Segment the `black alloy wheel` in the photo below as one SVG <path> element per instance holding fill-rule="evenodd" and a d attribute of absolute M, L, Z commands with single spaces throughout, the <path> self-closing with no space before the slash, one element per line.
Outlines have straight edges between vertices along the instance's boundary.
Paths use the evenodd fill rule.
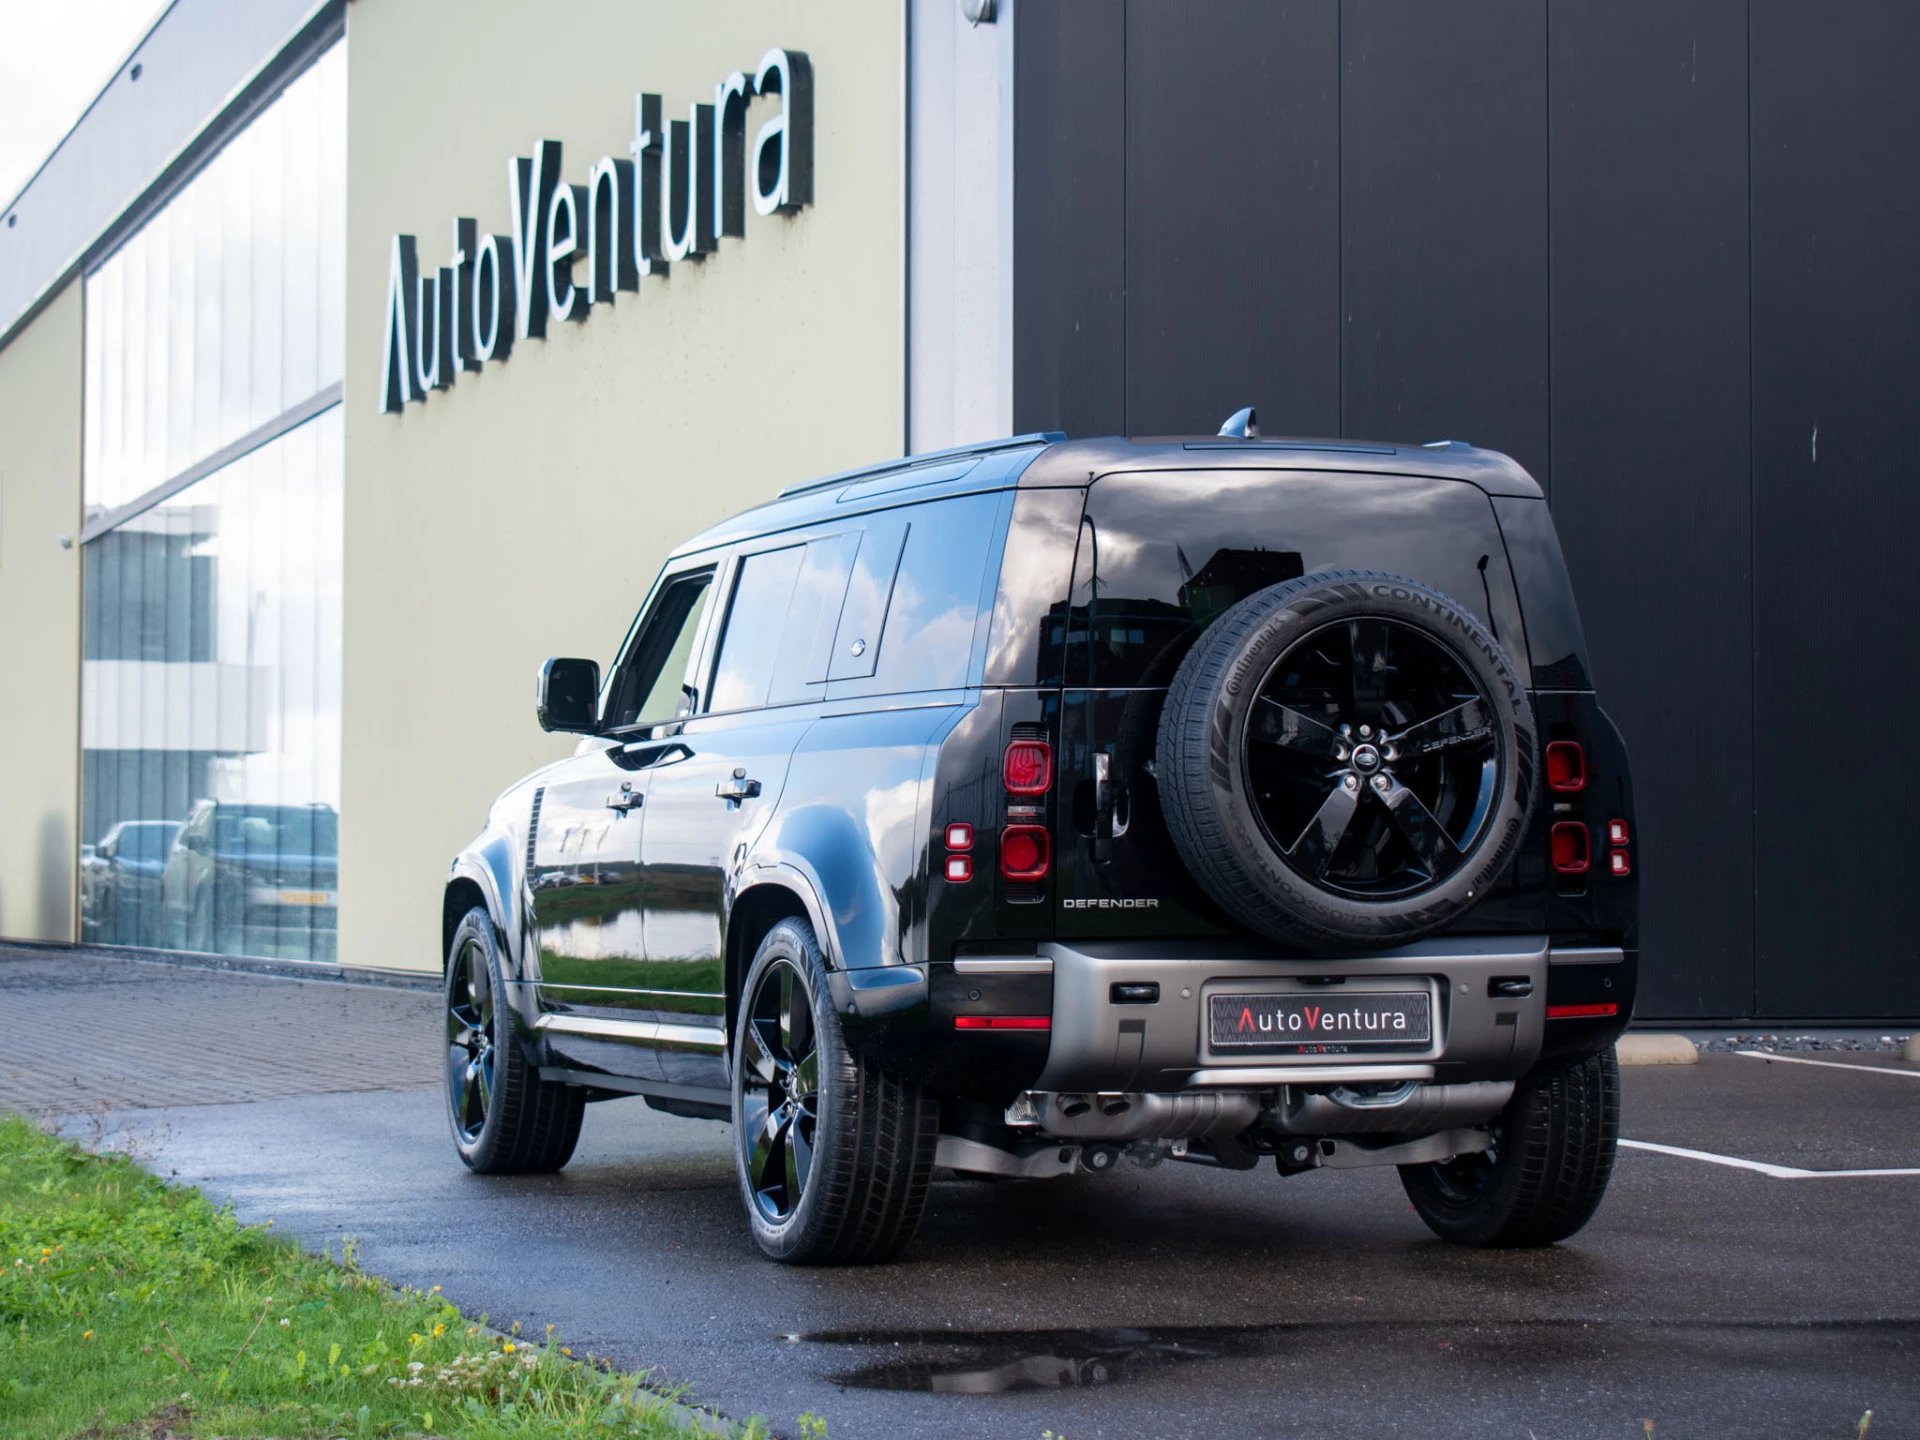
<path fill-rule="evenodd" d="M 801 1204 L 812 1171 L 820 1104 L 820 1069 L 809 982 L 792 961 L 782 955 L 761 971 L 742 1028 L 742 1085 L 737 1139 L 756 1207 L 767 1222 L 778 1226 L 791 1218 Z"/>
<path fill-rule="evenodd" d="M 910 1239 L 927 1205 L 938 1139 L 940 1101 L 931 1091 L 888 1072 L 850 1048 L 833 1000 L 832 978 L 817 939 L 805 919 L 781 919 L 762 937 L 740 986 L 732 1033 L 730 1082 L 736 1177 L 750 1231 L 764 1255 L 788 1264 L 872 1263 L 894 1255 Z"/>
<path fill-rule="evenodd" d="M 458 1138 L 470 1145 L 478 1141 L 484 1129 L 495 1086 L 495 1055 L 493 1039 L 495 1024 L 493 988 L 487 957 L 477 937 L 466 937 L 453 957 L 445 1021 L 447 1037 L 445 1062 L 447 1094 L 452 1122 Z"/>
<path fill-rule="evenodd" d="M 1450 646 L 1422 628 L 1390 618 L 1365 616 L 1323 625 L 1293 643 L 1272 666 L 1258 688 L 1242 754 L 1247 788 L 1259 826 L 1290 869 L 1310 883 L 1356 900 L 1411 899 L 1453 878 L 1484 833 L 1498 806 L 1502 743 L 1489 693 Z"/>
<path fill-rule="evenodd" d="M 1430 1165 L 1427 1169 L 1432 1189 L 1443 1203 L 1458 1207 L 1470 1206 L 1481 1198 L 1498 1171 L 1504 1135 L 1504 1124 L 1498 1118 L 1486 1126 L 1488 1141 L 1485 1151 L 1464 1153 Z"/>
<path fill-rule="evenodd" d="M 506 971 L 500 935 L 484 907 L 473 907 L 455 927 L 448 946 L 444 994 L 444 1077 L 448 1111 L 456 1149 L 463 1163 L 480 1174 L 528 1174 L 553 1172 L 566 1164 L 578 1142 L 587 1095 L 580 1087 L 541 1077 L 538 1053 L 516 1035 L 516 1017 L 505 988 Z"/>
<path fill-rule="evenodd" d="M 1435 932 L 1461 916 L 1496 885 L 1528 830 L 1536 795 L 1538 762 L 1532 702 L 1499 641 L 1471 610 L 1419 581 L 1382 571 L 1323 571 L 1271 586 L 1232 605 L 1202 632 L 1180 664 L 1159 717 L 1156 789 L 1171 840 L 1188 869 L 1232 921 L 1280 942 L 1307 949 L 1403 944 Z"/>
<path fill-rule="evenodd" d="M 1579 1231 L 1595 1214 L 1608 1187 L 1619 1138 L 1619 1087 L 1617 1062 L 1611 1045 L 1605 1051 L 1538 1070 L 1518 1086 L 1510 1103 L 1488 1129 L 1490 1144 L 1485 1153 L 1459 1155 L 1441 1162 L 1399 1166 L 1403 1186 L 1418 1215 L 1436 1235 L 1454 1243 L 1484 1248 L 1554 1245 Z"/>

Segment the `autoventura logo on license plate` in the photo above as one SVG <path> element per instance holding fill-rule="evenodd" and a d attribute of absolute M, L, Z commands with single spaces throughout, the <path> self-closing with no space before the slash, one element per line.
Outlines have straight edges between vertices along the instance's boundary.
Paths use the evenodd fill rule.
<path fill-rule="evenodd" d="M 1210 1030 L 1213 1049 L 1269 1049 L 1316 1053 L 1343 1053 L 1352 1049 L 1426 1050 L 1432 1041 L 1431 996 L 1424 992 L 1368 992 L 1332 997 L 1283 994 L 1216 994 L 1210 998 Z"/>

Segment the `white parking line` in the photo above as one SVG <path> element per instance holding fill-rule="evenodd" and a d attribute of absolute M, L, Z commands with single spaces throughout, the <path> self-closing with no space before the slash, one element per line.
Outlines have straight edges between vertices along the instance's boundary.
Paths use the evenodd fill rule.
<path fill-rule="evenodd" d="M 1743 1050 L 1734 1053 L 1745 1057 L 1785 1063 L 1817 1066 L 1859 1072 L 1866 1072 L 1920 1079 L 1920 1070 L 1904 1070 L 1881 1066 L 1817 1060 L 1754 1050 Z"/>
<path fill-rule="evenodd" d="M 1840 1170 L 1813 1170 L 1784 1166 L 1686 1148 L 1626 1139 L 1617 1142 L 1622 1147 L 1751 1171 L 1777 1179 L 1909 1177 L 1920 1176 L 1920 1167 Z"/>

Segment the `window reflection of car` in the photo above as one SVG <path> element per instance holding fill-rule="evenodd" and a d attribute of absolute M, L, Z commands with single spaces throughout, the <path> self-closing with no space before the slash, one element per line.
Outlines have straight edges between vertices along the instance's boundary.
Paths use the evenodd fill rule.
<path fill-rule="evenodd" d="M 97 854 L 97 847 L 91 843 L 83 843 L 79 848 L 80 925 L 83 940 L 98 939 L 100 921 L 99 881 L 106 864 Z"/>
<path fill-rule="evenodd" d="M 182 823 L 169 820 L 128 820 L 113 825 L 97 844 L 82 850 L 82 897 L 83 927 L 88 937 L 107 944 L 154 945 L 160 941 L 160 885 L 165 862 Z"/>
<path fill-rule="evenodd" d="M 338 814 L 329 804 L 273 805 L 201 800 L 189 814 L 166 861 L 162 882 L 166 942 L 171 948 L 294 958 L 332 958 L 337 919 Z"/>

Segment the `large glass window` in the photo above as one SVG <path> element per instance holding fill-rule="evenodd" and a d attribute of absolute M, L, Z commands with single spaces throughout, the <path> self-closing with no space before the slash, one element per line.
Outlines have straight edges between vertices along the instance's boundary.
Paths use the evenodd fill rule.
<path fill-rule="evenodd" d="M 345 50 L 338 44 L 307 69 L 86 280 L 85 496 L 89 517 L 125 505 L 342 379 L 345 268 Z"/>
<path fill-rule="evenodd" d="M 335 959 L 340 773 L 342 421 L 337 403 L 343 321 L 344 53 L 338 45 L 305 71 L 87 280 L 86 530 L 82 697 L 82 934 L 88 940 L 291 959 Z"/>

